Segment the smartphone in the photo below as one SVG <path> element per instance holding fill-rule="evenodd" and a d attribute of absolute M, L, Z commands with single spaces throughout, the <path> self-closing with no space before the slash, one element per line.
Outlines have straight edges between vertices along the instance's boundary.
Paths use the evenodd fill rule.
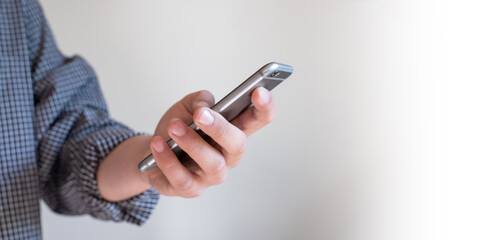
<path fill-rule="evenodd" d="M 273 89 L 293 73 L 293 67 L 288 65 L 272 62 L 265 65 L 247 79 L 212 107 L 211 109 L 219 113 L 229 121 L 231 121 L 246 109 L 252 106 L 251 99 L 251 95 L 253 90 L 259 87 L 263 87 L 269 90 Z M 139 163 L 138 169 L 143 172 L 157 168 L 155 160 L 152 154 L 151 154 Z M 187 155 L 171 138 L 167 143 L 180 161 L 187 156 Z M 208 142 L 209 137 L 195 125 L 194 121 L 188 126 L 193 129 Z"/>

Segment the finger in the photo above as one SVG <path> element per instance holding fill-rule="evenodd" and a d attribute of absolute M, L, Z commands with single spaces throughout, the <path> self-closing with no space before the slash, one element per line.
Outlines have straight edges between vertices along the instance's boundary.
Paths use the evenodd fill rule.
<path fill-rule="evenodd" d="M 226 174 L 226 165 L 225 160 L 221 153 L 212 146 L 193 130 L 187 126 L 178 119 L 172 119 L 168 126 L 169 134 L 182 150 L 184 150 L 201 168 L 204 174 L 199 175 L 204 182 L 212 185 L 222 183 Z"/>
<path fill-rule="evenodd" d="M 184 107 L 188 113 L 192 115 L 197 108 L 205 106 L 205 107 L 209 107 L 213 106 L 215 101 L 212 93 L 206 90 L 202 90 L 189 94 L 183 98 L 180 102 Z"/>
<path fill-rule="evenodd" d="M 241 130 L 230 123 L 221 115 L 208 108 L 202 107 L 197 110 L 194 115 L 194 121 L 198 127 L 215 141 L 221 147 L 228 165 L 232 167 L 236 166 L 244 153 L 247 145 L 247 137 Z"/>
<path fill-rule="evenodd" d="M 190 191 L 184 192 L 178 190 L 171 185 L 164 174 L 163 174 L 161 170 L 157 169 L 150 172 L 149 177 L 150 182 L 153 187 L 157 192 L 166 196 L 178 196 L 186 198 L 191 198 L 196 197 L 201 195 L 205 189 L 200 187 L 201 188 L 196 188 Z"/>
<path fill-rule="evenodd" d="M 157 165 L 167 179 L 170 184 L 170 188 L 175 188 L 173 189 L 168 189 L 177 192 L 187 193 L 193 191 L 196 187 L 197 183 L 195 180 L 193 175 L 183 166 L 175 155 L 163 139 L 163 138 L 155 135 L 151 141 L 151 145 L 152 153 Z"/>
<path fill-rule="evenodd" d="M 272 121 L 275 118 L 276 114 L 273 98 L 271 92 L 261 86 L 252 92 L 251 101 L 254 106 L 246 110 L 236 118 L 232 122 L 232 124 L 240 129 L 244 132 L 246 136 L 249 136 Z"/>
<path fill-rule="evenodd" d="M 168 196 L 172 196 L 176 195 L 172 188 L 171 185 L 165 176 L 160 169 L 154 169 L 150 171 L 149 170 L 148 177 L 149 181 L 152 187 L 159 193 Z"/>

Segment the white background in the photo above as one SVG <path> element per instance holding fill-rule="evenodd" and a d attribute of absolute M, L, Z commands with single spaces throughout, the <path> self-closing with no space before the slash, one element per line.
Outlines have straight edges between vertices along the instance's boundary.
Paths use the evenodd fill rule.
<path fill-rule="evenodd" d="M 218 1 L 214 0 L 203 1 L 41 0 L 60 48 L 68 55 L 79 54 L 88 60 L 96 71 L 113 117 L 139 131 L 152 132 L 159 119 L 168 107 L 188 93 L 202 89 L 211 90 L 218 100 L 266 62 L 275 61 L 293 65 L 296 73 L 273 91 L 277 104 L 278 118 L 270 125 L 251 137 L 245 159 L 239 167 L 231 171 L 225 183 L 210 189 L 197 200 L 163 197 L 147 223 L 141 227 L 96 220 L 90 217 L 67 217 L 54 214 L 44 205 L 42 211 L 43 234 L 45 239 L 321 239 L 346 240 L 487 239 L 487 152 L 486 76 L 487 62 L 486 9 L 484 1 L 385 0 Z"/>

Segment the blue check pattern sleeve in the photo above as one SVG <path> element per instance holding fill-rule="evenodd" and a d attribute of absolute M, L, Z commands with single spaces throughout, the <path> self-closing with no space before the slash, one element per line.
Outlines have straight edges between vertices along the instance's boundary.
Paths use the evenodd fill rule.
<path fill-rule="evenodd" d="M 99 163 L 119 144 L 126 139 L 143 133 L 137 133 L 120 123 L 110 118 L 97 78 L 94 72 L 84 59 L 78 56 L 66 57 L 61 54 L 56 45 L 52 34 L 40 7 L 36 2 L 33 7 L 29 7 L 24 9 L 27 42 L 32 76 L 35 108 L 35 136 L 38 144 L 37 153 L 41 196 L 50 208 L 59 213 L 71 215 L 89 214 L 97 218 L 118 221 L 125 221 L 137 224 L 145 222 L 153 209 L 158 199 L 158 194 L 152 189 L 127 200 L 115 203 L 104 200 L 97 189 L 96 173 Z"/>

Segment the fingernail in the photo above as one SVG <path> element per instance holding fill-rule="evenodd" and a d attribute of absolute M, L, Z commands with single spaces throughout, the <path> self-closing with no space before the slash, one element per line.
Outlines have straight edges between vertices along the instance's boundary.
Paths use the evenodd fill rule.
<path fill-rule="evenodd" d="M 266 104 L 270 102 L 270 97 L 271 99 L 270 93 L 263 88 L 264 87 L 259 87 L 258 89 L 260 97 L 260 100 L 261 104 Z"/>
<path fill-rule="evenodd" d="M 172 133 L 173 134 L 177 136 L 183 136 L 185 133 L 185 127 L 181 121 L 177 121 L 174 125 L 171 131 Z"/>
<path fill-rule="evenodd" d="M 158 140 L 160 141 L 156 141 L 153 143 L 153 147 L 155 151 L 156 150 L 159 154 L 160 153 L 163 151 L 164 147 L 162 141 Z"/>
<path fill-rule="evenodd" d="M 210 113 L 208 109 L 204 109 L 201 113 L 199 119 L 198 118 L 199 123 L 200 123 L 204 125 L 210 125 L 214 122 L 214 118 L 211 113 Z"/>

